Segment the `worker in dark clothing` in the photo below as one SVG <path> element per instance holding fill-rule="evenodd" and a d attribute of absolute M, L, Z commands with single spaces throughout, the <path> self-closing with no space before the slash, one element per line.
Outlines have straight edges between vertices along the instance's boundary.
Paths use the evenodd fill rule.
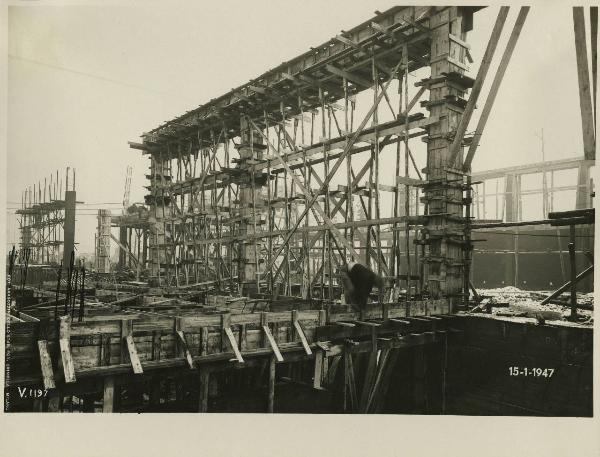
<path fill-rule="evenodd" d="M 364 310 L 367 304 L 368 298 L 374 286 L 377 286 L 381 290 L 383 287 L 383 279 L 369 268 L 361 264 L 354 262 L 350 262 L 345 266 L 341 268 L 341 280 L 344 290 L 345 302 L 352 305 L 359 310 Z"/>

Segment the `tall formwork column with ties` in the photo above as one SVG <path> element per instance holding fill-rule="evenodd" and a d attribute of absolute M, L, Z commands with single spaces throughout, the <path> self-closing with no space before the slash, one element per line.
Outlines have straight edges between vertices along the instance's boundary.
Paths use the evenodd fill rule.
<path fill-rule="evenodd" d="M 239 156 L 238 168 L 244 171 L 239 178 L 239 207 L 236 215 L 239 225 L 239 234 L 245 236 L 244 240 L 240 242 L 239 257 L 239 271 L 242 293 L 253 291 L 258 291 L 261 271 L 260 260 L 263 241 L 252 236 L 259 231 L 263 219 L 262 215 L 266 212 L 263 189 L 268 181 L 266 175 L 252 172 L 252 165 L 263 159 L 264 152 L 267 146 L 263 143 L 263 139 L 259 132 L 254 131 L 246 117 L 242 115 L 241 120 L 240 144 L 238 148 Z"/>
<path fill-rule="evenodd" d="M 469 86 L 469 80 L 462 77 L 467 67 L 467 54 L 466 33 L 470 26 L 472 14 L 467 8 L 454 7 L 437 7 L 437 11 L 430 17 L 431 41 L 430 55 L 431 63 L 431 78 L 429 82 L 430 96 L 427 107 L 431 116 L 439 117 L 439 122 L 430 126 L 427 141 L 427 183 L 424 199 L 427 205 L 429 215 L 426 226 L 428 240 L 429 252 L 425 260 L 427 264 L 427 284 L 429 292 L 433 298 L 447 298 L 451 311 L 455 304 L 460 303 L 462 290 L 464 225 L 463 214 L 463 174 L 460 168 L 463 159 L 461 151 L 456 162 L 451 164 L 451 144 L 464 110 L 466 91 Z"/>

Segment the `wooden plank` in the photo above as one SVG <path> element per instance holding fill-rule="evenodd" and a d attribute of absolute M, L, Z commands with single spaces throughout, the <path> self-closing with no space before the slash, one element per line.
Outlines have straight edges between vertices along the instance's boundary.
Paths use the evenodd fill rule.
<path fill-rule="evenodd" d="M 244 360 L 242 356 L 238 347 L 236 339 L 230 327 L 225 327 L 224 331 L 227 337 L 238 362 L 240 363 L 244 363 Z"/>
<path fill-rule="evenodd" d="M 39 352 L 41 369 L 43 378 L 44 388 L 48 390 L 56 387 L 55 383 L 54 378 L 52 363 L 48 350 L 48 342 L 45 340 L 38 340 L 38 348 Z"/>
<path fill-rule="evenodd" d="M 177 330 L 176 333 L 178 335 L 181 348 L 184 354 L 190 368 L 190 369 L 194 369 L 194 365 L 193 358 L 188 346 L 185 336 L 184 332 L 180 330 Z"/>
<path fill-rule="evenodd" d="M 558 289 L 550 295 L 543 300 L 540 304 L 544 305 L 548 303 L 552 300 L 560 295 L 571 287 L 571 281 L 569 281 L 563 285 Z M 594 269 L 594 265 L 590 265 L 587 269 L 575 276 L 575 283 L 577 283 L 591 273 Z"/>
<path fill-rule="evenodd" d="M 424 180 L 407 177 L 401 176 L 397 176 L 396 179 L 396 184 L 399 185 L 420 186 L 422 186 L 427 183 Z"/>
<path fill-rule="evenodd" d="M 115 400 L 115 384 L 113 376 L 108 376 L 104 378 L 103 395 L 103 413 L 110 413 L 114 412 Z"/>
<path fill-rule="evenodd" d="M 450 40 L 454 42 L 460 46 L 467 50 L 471 50 L 471 46 L 467 43 L 451 33 L 448 34 Z"/>
<path fill-rule="evenodd" d="M 39 319 L 35 317 L 29 315 L 23 312 L 19 312 L 19 317 L 22 321 L 29 322 L 39 322 Z"/>
<path fill-rule="evenodd" d="M 135 374 L 142 374 L 143 372 L 142 366 L 138 356 L 134 341 L 132 335 L 128 335 L 126 338 L 126 342 L 131 363 L 133 370 Z"/>
<path fill-rule="evenodd" d="M 315 356 L 313 386 L 316 389 L 322 389 L 322 384 L 324 365 L 324 359 L 325 353 L 321 350 L 316 351 Z"/>
<path fill-rule="evenodd" d="M 140 361 L 137 352 L 133 338 L 133 320 L 121 320 L 121 344 L 122 346 L 124 341 L 128 353 L 131 365 L 135 374 L 142 374 L 143 372 L 142 366 Z"/>
<path fill-rule="evenodd" d="M 350 39 L 345 37 L 342 35 L 337 35 L 336 34 L 335 39 L 344 44 L 353 48 L 357 49 L 362 50 L 362 46 Z"/>
<path fill-rule="evenodd" d="M 263 330 L 266 337 L 274 353 L 277 360 L 277 361 L 281 362 L 284 360 L 282 355 L 276 342 L 268 326 L 269 325 L 263 325 Z"/>
<path fill-rule="evenodd" d="M 575 44 L 579 90 L 579 96 L 583 139 L 584 151 L 584 155 L 587 160 L 595 160 L 595 137 L 594 118 L 592 104 L 592 97 L 590 85 L 586 39 L 584 12 L 584 7 L 573 7 L 573 20 L 575 36 Z"/>
<path fill-rule="evenodd" d="M 74 365 L 70 348 L 70 327 L 71 321 L 69 316 L 62 316 L 60 320 L 59 329 L 59 343 L 64 374 L 64 379 L 66 383 L 72 383 L 76 381 Z"/>
<path fill-rule="evenodd" d="M 366 79 L 357 75 L 342 69 L 338 68 L 331 64 L 327 64 L 326 69 L 331 73 L 342 78 L 345 78 L 350 81 L 356 84 L 367 88 L 372 86 L 373 82 Z"/>
<path fill-rule="evenodd" d="M 307 355 L 311 355 L 312 353 L 310 346 L 307 340 L 303 330 L 298 320 L 294 321 L 294 327 L 299 337 Z"/>

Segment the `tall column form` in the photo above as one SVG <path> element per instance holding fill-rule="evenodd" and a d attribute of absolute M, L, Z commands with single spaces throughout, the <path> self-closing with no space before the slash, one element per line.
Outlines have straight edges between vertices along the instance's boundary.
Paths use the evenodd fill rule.
<path fill-rule="evenodd" d="M 96 261 L 97 273 L 110 273 L 110 253 L 111 231 L 111 220 L 112 218 L 110 210 L 100 209 L 98 213 L 97 240 Z"/>
<path fill-rule="evenodd" d="M 65 205 L 64 228 L 63 262 L 63 267 L 70 265 L 71 254 L 75 248 L 75 222 L 76 200 L 76 191 L 67 191 L 65 193 Z"/>
<path fill-rule="evenodd" d="M 149 282 L 154 285 L 163 285 L 165 282 L 165 271 L 164 266 L 166 263 L 166 219 L 170 217 L 171 208 L 169 195 L 164 187 L 170 183 L 171 179 L 168 160 L 164 160 L 159 152 L 151 154 L 150 177 L 150 194 L 146 196 L 146 202 L 150 207 L 148 220 L 150 225 L 148 241 L 149 257 Z"/>
<path fill-rule="evenodd" d="M 428 237 L 427 274 L 427 285 L 430 295 L 434 298 L 446 298 L 451 309 L 462 300 L 464 258 L 463 254 L 465 226 L 463 212 L 463 182 L 464 174 L 461 170 L 463 154 L 461 149 L 455 164 L 450 163 L 452 141 L 464 110 L 466 93 L 470 78 L 461 77 L 466 68 L 466 33 L 470 23 L 472 13 L 463 8 L 455 6 L 451 7 L 436 7 L 437 11 L 430 17 L 431 41 L 430 57 L 431 61 L 430 98 L 427 106 L 431 117 L 438 117 L 440 121 L 430 126 L 427 141 L 427 185 L 424 198 L 428 208 L 428 217 L 425 231 Z"/>
<path fill-rule="evenodd" d="M 263 270 L 260 263 L 260 256 L 263 244 L 262 240 L 258 239 L 248 238 L 260 231 L 260 226 L 266 219 L 266 211 L 264 193 L 267 178 L 264 173 L 252 173 L 250 169 L 251 165 L 262 159 L 266 148 L 261 136 L 252 129 L 246 118 L 242 116 L 241 121 L 240 143 L 238 150 L 240 156 L 237 168 L 244 171 L 239 178 L 239 205 L 236 216 L 239 221 L 239 234 L 247 237 L 241 242 L 239 260 L 239 274 L 242 293 L 248 293 L 257 290 L 257 285 Z"/>

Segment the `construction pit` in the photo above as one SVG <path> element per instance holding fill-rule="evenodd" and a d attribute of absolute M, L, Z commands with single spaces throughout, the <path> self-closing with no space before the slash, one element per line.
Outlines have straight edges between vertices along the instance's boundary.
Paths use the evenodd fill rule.
<path fill-rule="evenodd" d="M 488 95 L 474 134 L 466 134 L 510 8 L 501 6 L 475 78 L 468 76 L 469 36 L 481 7 L 397 7 L 382 13 L 233 90 L 142 135 L 142 141 L 129 143 L 150 161 L 144 203 L 126 206 L 120 215 L 99 209 L 94 260 L 87 264 L 75 254 L 76 180 L 50 178 L 48 200 L 39 187 L 22 195 L 20 247 L 7 255 L 7 306 L 5 412 L 138 412 L 357 413 L 592 417 L 593 394 L 593 314 L 594 190 L 591 172 L 596 160 L 589 85 L 580 84 L 583 149 L 581 156 L 474 173 L 470 169 L 491 107 L 530 9 L 520 8 Z M 360 261 L 382 277 L 384 286 L 373 288 L 366 307 L 346 302 L 338 271 L 350 260 Z M 588 66 L 582 7 L 572 9 L 578 69 Z M 544 217 L 536 219 L 523 215 L 524 201 L 534 196 Z M 572 193 L 571 207 L 556 208 L 559 192 Z M 526 187 L 530 175 L 540 176 L 541 187 Z M 111 262 L 111 246 L 118 251 L 118 263 Z"/>

